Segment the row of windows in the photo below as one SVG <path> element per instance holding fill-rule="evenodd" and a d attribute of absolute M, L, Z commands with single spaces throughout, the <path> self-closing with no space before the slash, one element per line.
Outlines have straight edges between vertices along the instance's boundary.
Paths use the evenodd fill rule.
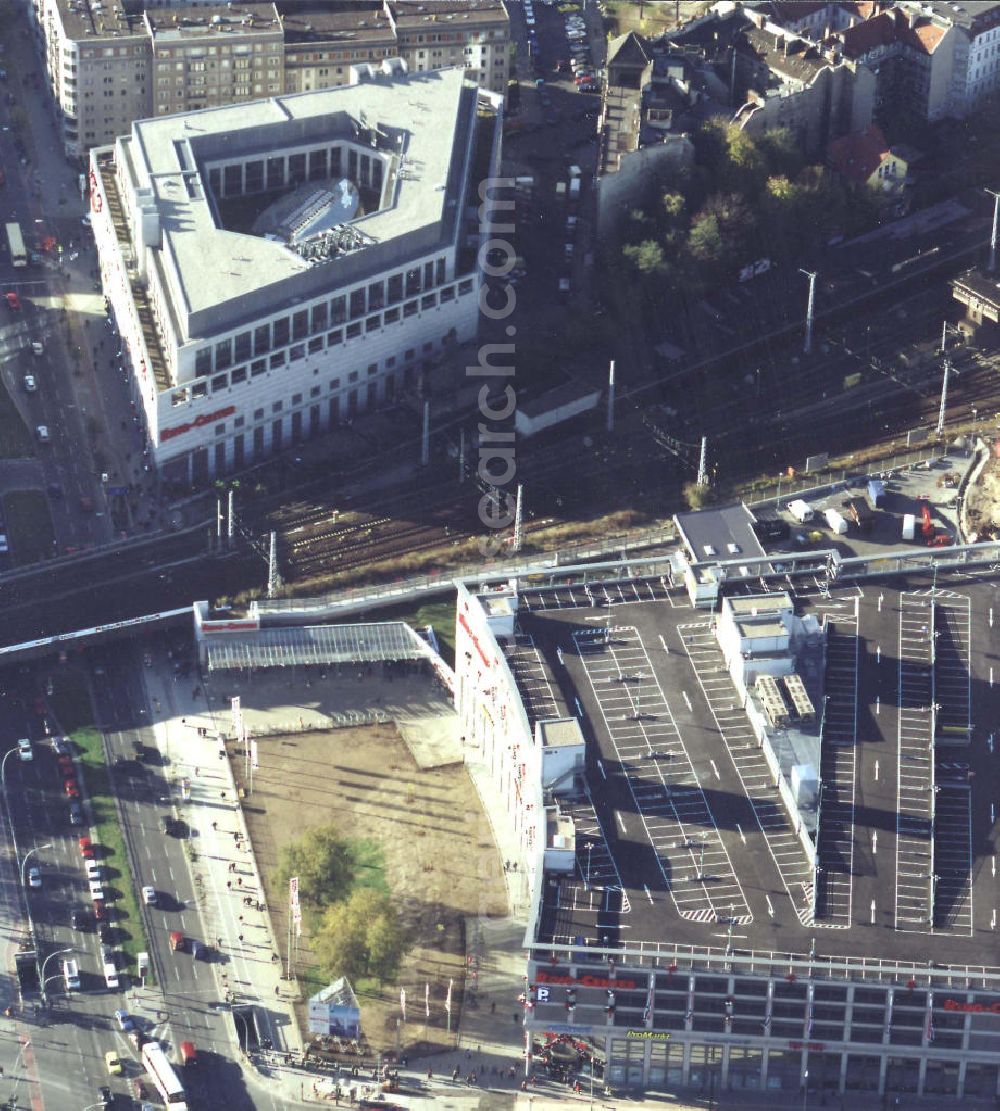
<path fill-rule="evenodd" d="M 425 290 L 445 280 L 445 259 L 441 258 L 418 268 L 391 276 L 387 283 L 380 281 L 301 310 L 216 343 L 213 348 L 203 348 L 196 354 L 195 375 L 200 378 L 273 351 L 271 361 L 274 366 L 284 364 L 284 349 L 290 344 L 289 362 L 304 357 L 307 351 L 304 344 L 295 345 L 296 341 L 309 339 L 308 353 L 313 354 L 323 349 L 323 332 L 330 346 L 361 336 L 364 316 L 364 332 L 372 332 L 387 324 L 416 315 L 418 311 L 432 309 L 438 306 L 437 293 L 427 293 L 407 301 L 401 308 L 389 307 L 382 315 L 369 315 L 421 292 L 421 281 Z M 455 296 L 455 286 L 440 288 L 440 303 L 451 302 Z M 457 288 L 460 295 L 472 291 L 472 280 L 466 278 Z M 330 325 L 345 325 L 347 329 L 328 332 Z"/>
<path fill-rule="evenodd" d="M 358 150 L 353 144 L 342 144 L 231 164 L 224 167 L 209 166 L 209 185 L 215 193 L 227 197 L 257 193 L 307 181 L 320 180 L 345 174 L 362 188 L 370 188 L 380 195 L 384 176 L 384 162 L 379 156 Z M 346 149 L 346 161 L 342 156 Z"/>

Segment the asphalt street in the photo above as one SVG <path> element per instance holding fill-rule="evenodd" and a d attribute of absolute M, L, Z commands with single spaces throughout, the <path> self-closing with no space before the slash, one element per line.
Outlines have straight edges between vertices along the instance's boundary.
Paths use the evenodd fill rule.
<path fill-rule="evenodd" d="M 160 987 L 138 991 L 132 1011 L 151 1026 L 154 1034 L 176 1051 L 181 1042 L 191 1041 L 199 1048 L 198 1070 L 185 1069 L 184 1081 L 202 1106 L 254 1107 L 238 1065 L 233 1061 L 234 1031 L 231 1017 L 215 1006 L 225 1000 L 233 971 L 227 938 L 220 949 L 217 937 L 209 937 L 202 923 L 193 875 L 184 849 L 185 839 L 198 846 L 201 832 L 197 822 L 189 820 L 182 798 L 183 784 L 194 772 L 167 745 L 166 731 L 151 721 L 160 715 L 159 701 L 150 705 L 143 679 L 143 665 L 138 652 L 122 649 L 94 655 L 97 719 L 106 735 L 112 778 L 120 802 L 123 831 L 131 848 L 135 887 L 150 886 L 156 891 L 156 906 L 142 906 L 152 964 Z M 149 662 L 170 669 L 161 644 L 150 649 Z M 186 938 L 182 952 L 171 949 L 170 933 L 179 931 Z M 204 959 L 194 959 L 191 943 L 194 939 L 204 944 Z M 164 818 L 177 822 L 165 833 Z M 201 902 L 208 897 L 202 885 Z"/>

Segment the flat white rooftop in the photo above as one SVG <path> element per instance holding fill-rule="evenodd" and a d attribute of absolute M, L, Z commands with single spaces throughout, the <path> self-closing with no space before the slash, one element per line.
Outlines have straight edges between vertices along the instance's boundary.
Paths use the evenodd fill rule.
<path fill-rule="evenodd" d="M 325 142 L 356 142 L 360 152 L 376 153 L 370 136 L 376 135 L 378 153 L 396 158 L 382 208 L 352 221 L 351 225 L 377 244 L 442 224 L 457 199 L 469 128 L 460 126 L 464 113 L 474 112 L 475 91 L 459 68 L 416 74 L 379 74 L 358 84 L 134 122 L 131 136 L 122 140 L 138 190 L 150 189 L 162 233 L 161 250 L 173 256 L 181 288 L 174 290 L 178 317 L 200 313 L 315 268 L 281 243 L 220 227 L 208 183 L 207 166 L 314 147 Z M 336 268 L 338 259 L 320 265 Z"/>

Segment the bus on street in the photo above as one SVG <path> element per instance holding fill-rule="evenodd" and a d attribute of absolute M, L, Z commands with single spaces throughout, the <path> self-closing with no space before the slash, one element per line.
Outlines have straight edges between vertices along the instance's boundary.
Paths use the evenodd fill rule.
<path fill-rule="evenodd" d="M 13 267 L 25 267 L 28 260 L 19 224 L 12 222 L 6 224 L 6 238 Z"/>
<path fill-rule="evenodd" d="M 160 1044 L 154 1040 L 143 1044 L 141 1053 L 143 1064 L 153 1083 L 167 1107 L 168 1111 L 187 1111 L 186 1097 L 180 1080 Z"/>

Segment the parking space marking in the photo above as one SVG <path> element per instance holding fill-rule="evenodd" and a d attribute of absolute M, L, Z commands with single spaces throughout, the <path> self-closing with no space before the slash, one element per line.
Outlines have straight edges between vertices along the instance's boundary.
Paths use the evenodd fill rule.
<path fill-rule="evenodd" d="M 669 576 L 652 576 L 641 578 L 600 582 L 565 584 L 558 586 L 539 586 L 525 590 L 520 599 L 521 608 L 531 611 L 570 608 L 605 608 L 651 601 L 668 601 L 672 608 L 681 608 L 690 605 L 684 590 L 677 588 Z"/>
<path fill-rule="evenodd" d="M 931 628 L 933 624 L 933 601 L 928 595 L 905 592 L 900 594 L 898 642 L 899 692 L 898 742 L 895 928 L 908 931 L 928 929 L 932 921 L 932 879 L 934 867 L 934 834 L 933 823 L 934 787 L 933 718 L 933 669 Z"/>
<path fill-rule="evenodd" d="M 633 800 L 678 914 L 689 920 L 709 922 L 752 922 L 752 915 L 715 820 L 638 631 L 634 627 L 611 626 L 607 629 L 575 631 L 574 638 L 607 732 Z"/>
<path fill-rule="evenodd" d="M 539 720 L 560 716 L 558 703 L 549 676 L 548 666 L 529 635 L 517 634 L 512 645 L 504 653 L 527 715 L 532 725 Z"/>
<path fill-rule="evenodd" d="M 821 740 L 821 800 L 817 849 L 818 868 L 816 902 L 817 926 L 832 928 L 849 928 L 851 924 L 853 859 L 855 835 L 855 802 L 858 684 L 858 597 L 822 607 L 828 622 L 825 686 L 826 699 Z"/>
<path fill-rule="evenodd" d="M 934 899 L 934 927 L 936 932 L 945 931 L 972 936 L 973 930 L 971 791 L 967 783 L 944 782 L 943 776 L 936 793 L 935 818 Z"/>
<path fill-rule="evenodd" d="M 774 789 L 773 778 L 747 717 L 740 705 L 739 695 L 726 669 L 722 650 L 711 631 L 711 623 L 705 622 L 678 626 L 696 677 L 764 837 L 766 844 L 800 922 L 807 926 L 813 921 L 812 904 L 813 869 L 781 803 L 773 798 Z"/>

